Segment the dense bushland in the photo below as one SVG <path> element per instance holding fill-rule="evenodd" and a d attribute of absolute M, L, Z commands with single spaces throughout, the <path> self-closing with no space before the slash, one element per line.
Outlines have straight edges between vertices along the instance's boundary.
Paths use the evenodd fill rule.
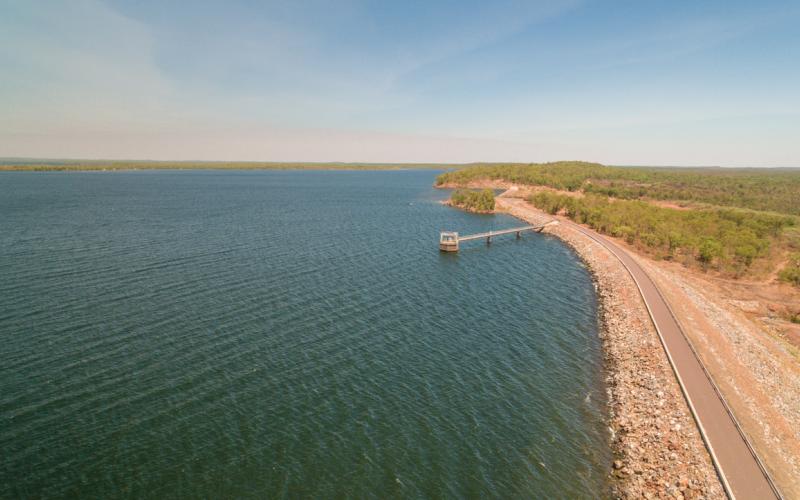
<path fill-rule="evenodd" d="M 453 192 L 450 199 L 450 203 L 455 206 L 468 210 L 478 212 L 489 212 L 495 209 L 495 201 L 494 192 L 490 189 L 484 189 L 480 191 L 476 191 L 459 189 Z"/>
<path fill-rule="evenodd" d="M 563 213 L 575 221 L 586 224 L 601 232 L 622 238 L 657 258 L 675 259 L 688 264 L 717 269 L 725 274 L 740 276 L 749 272 L 763 275 L 773 270 L 782 254 L 792 252 L 793 258 L 780 274 L 781 279 L 800 286 L 800 266 L 796 257 L 800 250 L 800 169 L 754 169 L 611 167 L 588 162 L 556 162 L 540 164 L 478 164 L 442 174 L 436 180 L 437 185 L 461 185 L 480 180 L 501 180 L 522 185 L 541 186 L 568 193 L 560 193 L 544 190 L 533 195 L 530 201 L 540 208 L 553 213 Z M 653 201 L 676 202 L 689 210 L 680 210 L 656 205 Z"/>
<path fill-rule="evenodd" d="M 464 184 L 470 181 L 482 179 L 501 179 L 520 184 L 545 186 L 560 190 L 599 194 L 615 198 L 664 200 L 699 203 L 800 215 L 800 170 L 794 169 L 657 168 L 653 167 L 612 167 L 586 162 L 555 162 L 540 164 L 480 164 L 444 173 L 437 178 L 437 184 Z"/>
<path fill-rule="evenodd" d="M 542 191 L 531 196 L 529 201 L 539 208 L 553 214 L 560 213 L 579 223 L 586 224 L 600 232 L 625 239 L 629 243 L 658 258 L 679 259 L 688 264 L 696 264 L 706 268 L 711 267 L 737 276 L 748 270 L 755 260 L 768 255 L 770 248 L 781 236 L 783 229 L 796 224 L 796 218 L 786 215 L 720 207 L 690 210 L 678 210 L 656 206 L 639 200 L 610 200 L 605 196 L 593 194 L 578 196 Z"/>

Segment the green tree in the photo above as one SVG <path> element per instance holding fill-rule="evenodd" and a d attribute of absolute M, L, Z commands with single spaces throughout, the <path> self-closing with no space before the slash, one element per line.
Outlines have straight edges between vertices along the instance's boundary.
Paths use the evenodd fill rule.
<path fill-rule="evenodd" d="M 716 258 L 720 257 L 722 254 L 722 246 L 720 242 L 712 238 L 705 238 L 701 243 L 699 249 L 699 260 L 706 265 L 711 263 Z"/>
<path fill-rule="evenodd" d="M 468 210 L 480 212 L 489 212 L 495 209 L 495 201 L 494 192 L 490 189 L 486 189 L 479 191 L 463 190 L 459 189 L 452 193 L 450 200 L 452 205 Z"/>

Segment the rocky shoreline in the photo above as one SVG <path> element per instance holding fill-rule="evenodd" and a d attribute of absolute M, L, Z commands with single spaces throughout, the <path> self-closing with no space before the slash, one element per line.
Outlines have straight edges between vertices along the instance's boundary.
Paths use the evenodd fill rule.
<path fill-rule="evenodd" d="M 591 272 L 598 291 L 601 324 L 600 335 L 603 348 L 610 417 L 609 421 L 610 443 L 615 459 L 609 466 L 612 497 L 621 498 L 724 498 L 725 494 L 704 444 L 665 354 L 638 290 L 626 269 L 608 250 L 569 226 L 561 224 L 547 227 L 545 232 L 561 239 L 575 251 Z M 545 214 L 522 200 L 502 197 L 497 198 L 498 209 L 530 223 L 541 221 Z"/>

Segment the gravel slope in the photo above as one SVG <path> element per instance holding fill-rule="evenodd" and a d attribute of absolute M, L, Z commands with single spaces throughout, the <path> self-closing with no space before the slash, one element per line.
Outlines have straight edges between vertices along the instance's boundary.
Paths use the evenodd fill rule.
<path fill-rule="evenodd" d="M 565 225 L 549 226 L 545 231 L 563 240 L 573 248 L 593 273 L 600 298 L 603 327 L 601 331 L 609 397 L 611 445 L 616 458 L 609 466 L 614 496 L 621 498 L 725 498 L 724 492 L 635 284 L 621 263 L 606 249 L 581 233 Z M 534 223 L 547 216 L 522 200 L 500 196 L 497 200 L 498 209 L 524 220 Z"/>

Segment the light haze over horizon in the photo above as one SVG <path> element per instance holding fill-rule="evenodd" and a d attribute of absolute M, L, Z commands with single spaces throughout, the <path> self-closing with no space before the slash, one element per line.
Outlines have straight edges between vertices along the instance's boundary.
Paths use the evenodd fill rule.
<path fill-rule="evenodd" d="M 800 3 L 787 1 L 611 2 L 570 0 L 474 2 L 248 1 L 178 3 L 153 1 L 89 0 L 38 2 L 0 0 L 0 157 L 261 161 L 438 162 L 587 160 L 611 164 L 800 167 Z"/>

